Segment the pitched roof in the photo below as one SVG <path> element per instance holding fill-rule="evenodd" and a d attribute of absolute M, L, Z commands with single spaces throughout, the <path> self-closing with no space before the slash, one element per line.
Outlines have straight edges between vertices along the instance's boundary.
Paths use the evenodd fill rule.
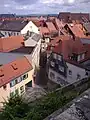
<path fill-rule="evenodd" d="M 90 23 L 84 23 L 83 25 L 87 32 L 90 33 Z"/>
<path fill-rule="evenodd" d="M 53 23 L 51 22 L 46 22 L 46 24 L 50 32 L 57 31 Z"/>
<path fill-rule="evenodd" d="M 74 40 L 72 39 L 65 39 L 67 38 L 63 39 L 63 41 L 61 38 L 61 42 L 56 46 L 55 47 L 53 50 L 53 52 L 60 54 L 62 54 L 63 55 L 64 59 L 68 59 L 70 55 L 71 56 L 73 53 L 80 54 L 82 53 L 87 51 L 86 50 L 84 46 L 79 39 Z"/>
<path fill-rule="evenodd" d="M 26 57 L 22 57 L 18 59 L 17 59 L 14 61 L 10 63 L 4 65 L 0 67 L 0 87 L 8 83 L 12 80 L 27 72 L 28 71 L 32 70 L 32 66 L 29 62 Z"/>
<path fill-rule="evenodd" d="M 16 49 L 9 52 L 16 53 L 29 54 L 31 54 L 33 51 L 35 47 L 36 46 L 30 46 L 32 47 L 28 46 L 26 47 L 24 46 L 21 47 Z"/>
<path fill-rule="evenodd" d="M 14 20 L 8 21 L 10 20 L 4 20 L 0 26 L 0 30 L 7 31 L 15 31 L 20 32 L 28 23 L 28 21 L 20 20 Z"/>
<path fill-rule="evenodd" d="M 48 28 L 46 27 L 39 27 L 41 35 L 48 34 L 50 33 Z"/>
<path fill-rule="evenodd" d="M 5 38 L 0 38 L 0 51 L 4 52 L 8 52 L 15 49 L 20 47 L 24 45 L 23 44 L 24 40 L 22 39 L 24 39 L 23 36 L 13 36 Z"/>
<path fill-rule="evenodd" d="M 54 39 L 50 41 L 52 42 L 48 43 L 50 44 L 48 45 L 55 46 L 60 43 L 60 41 L 68 40 L 72 38 L 69 36 L 60 35 L 59 37 L 53 38 Z"/>
<path fill-rule="evenodd" d="M 41 22 L 38 20 L 32 20 L 33 23 L 38 27 L 42 26 L 41 25 Z"/>
<path fill-rule="evenodd" d="M 89 21 L 89 13 L 76 13 L 64 12 L 60 12 L 59 15 L 59 19 L 64 19 L 66 23 L 67 21 L 68 23 L 68 19 L 70 16 L 71 20 L 79 20 L 80 22 L 85 21 L 83 22 Z"/>
<path fill-rule="evenodd" d="M 68 24 L 64 25 L 69 27 L 69 28 L 76 37 L 81 37 L 79 38 L 85 37 L 84 33 L 80 25 L 76 24 L 77 25 L 71 24 Z"/>
<path fill-rule="evenodd" d="M 55 18 L 55 22 L 57 29 L 60 29 L 65 26 L 63 25 L 66 23 L 64 23 L 57 18 Z"/>
<path fill-rule="evenodd" d="M 13 61 L 18 58 L 22 57 L 24 55 L 20 54 L 7 53 L 0 52 L 0 65 L 8 64 L 9 63 Z"/>

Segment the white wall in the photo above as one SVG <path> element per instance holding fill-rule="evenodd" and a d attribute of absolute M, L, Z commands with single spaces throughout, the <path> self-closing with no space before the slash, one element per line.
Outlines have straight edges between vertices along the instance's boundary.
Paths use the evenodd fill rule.
<path fill-rule="evenodd" d="M 39 34 L 38 27 L 31 21 L 21 30 L 21 34 L 26 34 L 28 30 L 31 32 L 33 32 Z"/>
<path fill-rule="evenodd" d="M 79 67 L 69 63 L 67 63 L 68 68 L 67 73 L 67 80 L 70 82 L 76 82 L 77 80 L 77 75 L 78 73 L 81 77 L 81 79 L 85 78 L 86 76 L 85 77 L 86 72 L 85 69 Z M 69 72 L 70 69 L 72 72 L 72 76 L 71 76 L 68 74 Z"/>
<path fill-rule="evenodd" d="M 72 83 L 73 83 L 79 80 L 78 78 L 77 80 L 77 74 L 78 74 L 82 77 L 79 79 L 82 79 L 88 76 L 85 75 L 86 73 L 85 69 L 78 67 L 69 63 L 66 63 L 68 67 L 67 72 L 67 77 L 66 78 L 61 75 L 58 73 L 54 71 L 50 68 L 49 69 L 48 78 L 53 81 L 57 83 L 59 83 L 57 81 L 57 77 L 59 77 L 64 80 L 71 84 Z M 55 74 L 55 78 L 51 79 L 50 76 L 50 72 L 53 72 Z M 73 71 L 72 72 L 72 75 L 69 75 L 69 70 Z"/>
<path fill-rule="evenodd" d="M 32 54 L 32 62 L 34 65 L 35 67 L 35 64 L 38 68 L 39 64 L 40 55 L 41 43 L 41 38 L 37 44 L 36 48 L 35 48 L 33 53 Z"/>

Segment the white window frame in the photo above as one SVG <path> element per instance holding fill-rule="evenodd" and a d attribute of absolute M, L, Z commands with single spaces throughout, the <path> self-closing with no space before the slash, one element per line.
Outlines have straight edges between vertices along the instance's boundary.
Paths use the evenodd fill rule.
<path fill-rule="evenodd" d="M 52 72 L 50 72 L 50 77 L 51 79 L 55 79 L 55 74 Z M 54 76 L 53 78 L 51 75 L 52 73 Z"/>
<path fill-rule="evenodd" d="M 52 60 L 51 62 L 51 66 L 54 67 L 55 67 L 55 64 Z"/>
<path fill-rule="evenodd" d="M 72 76 L 72 71 L 70 70 L 68 70 L 68 75 L 71 76 Z M 71 75 L 70 73 L 71 71 Z"/>
<path fill-rule="evenodd" d="M 64 67 L 63 67 L 59 65 L 59 71 L 64 72 Z"/>
<path fill-rule="evenodd" d="M 80 80 L 81 79 L 81 75 L 80 74 L 77 74 L 77 80 Z M 78 76 L 79 75 L 79 78 Z"/>
<path fill-rule="evenodd" d="M 55 53 L 53 53 L 54 59 L 57 59 L 57 54 Z"/>
<path fill-rule="evenodd" d="M 62 59 L 62 58 L 59 54 L 58 56 L 58 60 L 61 61 Z"/>

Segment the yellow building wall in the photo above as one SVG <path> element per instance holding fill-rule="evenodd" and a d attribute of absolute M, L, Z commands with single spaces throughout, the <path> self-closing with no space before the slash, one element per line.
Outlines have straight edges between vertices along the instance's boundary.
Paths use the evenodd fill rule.
<path fill-rule="evenodd" d="M 1 89 L 0 87 L 0 106 L 1 108 L 3 106 L 2 101 L 3 103 L 6 99 L 6 102 L 10 96 L 10 93 L 13 92 L 15 93 L 15 90 L 18 89 L 19 93 L 19 95 L 21 95 L 20 88 L 22 85 L 24 88 L 24 93 L 25 91 L 25 85 L 31 81 L 31 79 L 33 84 L 33 75 L 34 69 L 32 69 L 32 70 L 26 73 L 25 74 L 27 74 L 28 73 L 28 78 L 24 80 L 23 80 L 19 83 L 12 87 L 10 87 L 10 83 L 7 84 L 6 86 L 7 86 L 5 90 L 2 85 Z M 20 77 L 21 77 L 21 76 L 20 75 Z M 24 75 L 24 74 L 23 74 L 23 75 Z"/>

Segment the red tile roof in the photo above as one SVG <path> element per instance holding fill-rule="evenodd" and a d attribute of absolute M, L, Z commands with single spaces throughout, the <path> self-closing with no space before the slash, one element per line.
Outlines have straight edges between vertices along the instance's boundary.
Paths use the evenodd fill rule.
<path fill-rule="evenodd" d="M 38 20 L 30 20 L 38 27 L 42 26 L 41 25 L 41 22 Z"/>
<path fill-rule="evenodd" d="M 58 42 L 59 43 L 61 41 L 68 40 L 72 38 L 69 36 L 60 35 L 59 37 L 53 38 L 53 40 L 51 40 L 50 44 L 49 42 L 49 45 L 54 46 L 56 46 Z"/>
<path fill-rule="evenodd" d="M 56 46 L 53 50 L 53 52 L 60 54 L 62 54 L 64 58 L 64 59 L 68 59 L 69 58 L 67 57 L 72 55 L 72 53 L 80 54 L 84 52 L 86 52 L 86 50 L 84 46 L 79 39 L 76 39 L 75 41 L 72 39 L 70 37 L 70 40 L 68 36 L 66 40 L 66 38 L 64 38 L 65 37 L 67 36 L 64 36 L 63 39 L 61 39 L 61 42 L 57 45 L 59 46 Z"/>
<path fill-rule="evenodd" d="M 77 20 L 81 22 L 85 21 L 89 21 L 89 13 L 76 13 L 64 12 L 60 12 L 58 17 L 60 18 L 58 19 L 64 19 L 65 22 L 68 22 L 69 17 L 71 20 Z"/>
<path fill-rule="evenodd" d="M 24 45 L 22 44 L 24 41 L 24 40 L 23 36 L 12 36 L 10 37 L 4 38 L 0 38 L 0 51 L 3 52 L 8 52 L 15 49 L 20 47 Z"/>
<path fill-rule="evenodd" d="M 79 38 L 85 37 L 84 32 L 81 27 L 79 23 L 79 26 L 78 24 L 74 25 L 76 24 L 67 24 L 65 25 L 69 27 L 69 28 L 75 36 L 76 37 L 81 37 Z"/>
<path fill-rule="evenodd" d="M 64 23 L 58 19 L 56 18 L 55 17 L 55 22 L 57 29 L 60 29 L 64 27 L 65 23 Z"/>
<path fill-rule="evenodd" d="M 28 61 L 26 57 L 22 57 L 18 59 L 17 59 L 14 61 L 10 63 L 4 65 L 0 67 L 0 87 L 8 83 L 12 80 L 27 72 L 31 70 L 32 70 L 32 66 L 29 61 Z"/>
<path fill-rule="evenodd" d="M 53 23 L 51 22 L 46 22 L 46 24 L 50 32 L 57 31 Z"/>
<path fill-rule="evenodd" d="M 39 28 L 41 35 L 48 34 L 50 33 L 48 28 L 46 27 L 39 27 Z"/>

